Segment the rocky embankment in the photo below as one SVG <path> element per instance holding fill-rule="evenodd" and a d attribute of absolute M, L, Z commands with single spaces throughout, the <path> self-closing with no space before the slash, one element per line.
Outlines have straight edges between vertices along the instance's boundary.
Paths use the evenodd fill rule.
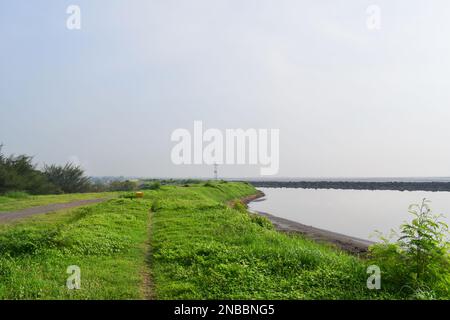
<path fill-rule="evenodd" d="M 387 190 L 410 191 L 450 191 L 450 182 L 399 182 L 401 181 L 383 182 L 357 181 L 247 181 L 256 187 L 294 188 L 313 189 L 342 189 L 365 190 Z"/>

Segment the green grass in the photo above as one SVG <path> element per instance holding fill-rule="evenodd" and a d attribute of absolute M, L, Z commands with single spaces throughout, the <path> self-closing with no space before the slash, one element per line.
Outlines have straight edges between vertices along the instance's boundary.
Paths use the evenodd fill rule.
<path fill-rule="evenodd" d="M 366 288 L 368 262 L 323 244 L 319 244 L 296 235 L 290 235 L 277 232 L 266 218 L 250 214 L 240 204 L 231 209 L 225 202 L 257 193 L 249 183 L 219 183 L 197 184 L 186 186 L 161 186 L 160 190 L 145 190 L 143 199 L 117 198 L 100 204 L 33 217 L 0 226 L 0 299 L 143 299 L 145 294 L 143 273 L 150 273 L 152 296 L 158 299 L 379 299 L 408 298 L 399 290 L 370 290 Z M 66 267 L 77 264 L 81 269 L 81 290 L 66 289 Z M 150 265 L 146 261 L 146 243 L 151 240 Z"/>
<path fill-rule="evenodd" d="M 152 216 L 152 271 L 156 297 L 160 299 L 355 299 L 392 298 L 395 294 L 382 291 L 369 291 L 366 286 L 367 275 L 365 262 L 355 257 L 325 245 L 318 244 L 298 236 L 291 236 L 274 231 L 270 223 L 261 223 L 261 217 L 256 218 L 239 208 L 232 209 L 224 205 L 223 201 L 256 193 L 255 189 L 249 185 L 228 183 L 207 187 L 178 188 L 162 193 L 147 194 L 147 198 L 159 199 Z"/>
<path fill-rule="evenodd" d="M 142 273 L 145 268 L 145 243 L 148 237 L 149 209 L 150 203 L 145 200 L 114 199 L 101 204 L 49 214 L 24 220 L 13 224 L 0 225 L 0 299 L 142 299 Z M 66 285 L 66 268 L 71 265 L 78 265 L 81 269 L 81 290 L 67 290 Z"/>
<path fill-rule="evenodd" d="M 63 194 L 61 195 L 39 195 L 35 196 L 31 195 L 21 192 L 12 192 L 7 194 L 0 197 L 0 213 L 5 212 L 19 210 L 31 207 L 44 205 L 56 203 L 62 203 L 80 200 L 111 197 L 115 196 L 117 193 L 112 192 L 96 193 Z"/>

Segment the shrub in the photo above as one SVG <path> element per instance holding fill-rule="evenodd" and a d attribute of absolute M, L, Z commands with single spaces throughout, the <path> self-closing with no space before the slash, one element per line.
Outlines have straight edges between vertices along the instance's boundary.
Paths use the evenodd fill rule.
<path fill-rule="evenodd" d="M 125 193 L 127 194 L 123 194 L 119 196 L 119 198 L 130 199 L 134 199 L 136 198 L 136 194 L 134 193 Z"/>
<path fill-rule="evenodd" d="M 370 247 L 372 263 L 379 265 L 382 271 L 383 282 L 390 286 L 396 287 L 400 290 L 410 290 L 413 298 L 433 298 L 435 293 L 450 297 L 450 262 L 449 251 L 450 247 L 448 227 L 444 222 L 440 221 L 441 215 L 433 215 L 426 199 L 424 199 L 420 205 L 416 204 L 410 206 L 409 211 L 413 216 L 413 220 L 409 223 L 404 223 L 400 228 L 400 236 L 396 242 L 389 242 L 389 238 L 381 237 L 382 243 Z"/>
<path fill-rule="evenodd" d="M 247 212 L 247 207 L 242 201 L 238 200 L 236 201 L 234 201 L 232 205 L 233 209 L 234 209 L 241 212 Z"/>
<path fill-rule="evenodd" d="M 136 190 L 138 186 L 137 182 L 128 180 L 124 181 L 115 181 L 111 182 L 109 187 L 110 191 L 132 191 Z"/>
<path fill-rule="evenodd" d="M 63 166 L 53 165 L 47 166 L 49 165 L 44 165 L 44 173 L 48 180 L 55 185 L 60 188 L 63 192 L 68 193 L 73 193 L 88 192 L 90 189 L 90 182 L 89 178 L 85 176 L 83 169 L 78 166 L 71 163 L 68 163 Z"/>
<path fill-rule="evenodd" d="M 9 191 L 4 194 L 5 198 L 6 197 L 17 199 L 23 199 L 29 197 L 29 194 L 25 192 L 21 191 Z"/>
<path fill-rule="evenodd" d="M 159 181 L 155 181 L 151 183 L 148 183 L 144 184 L 141 188 L 144 190 L 159 190 L 161 187 L 161 183 Z"/>

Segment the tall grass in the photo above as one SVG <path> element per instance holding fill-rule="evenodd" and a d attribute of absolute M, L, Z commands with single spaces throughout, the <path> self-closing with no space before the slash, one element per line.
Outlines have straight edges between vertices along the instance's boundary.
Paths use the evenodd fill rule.
<path fill-rule="evenodd" d="M 15 199 L 25 199 L 29 197 L 29 194 L 25 192 L 21 191 L 9 191 L 4 194 L 4 197 Z"/>

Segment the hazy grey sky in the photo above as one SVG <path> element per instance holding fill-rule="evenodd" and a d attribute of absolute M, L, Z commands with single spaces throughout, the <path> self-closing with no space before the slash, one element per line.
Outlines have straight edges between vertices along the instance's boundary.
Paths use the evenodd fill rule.
<path fill-rule="evenodd" d="M 280 176 L 310 177 L 427 176 L 450 176 L 450 1 L 377 1 L 351 0 L 333 1 L 265 0 L 113 1 L 35 1 L 13 0 L 0 2 L 0 141 L 5 144 L 5 152 L 33 154 L 39 163 L 63 163 L 69 160 L 79 161 L 91 175 L 190 176 L 212 176 L 212 168 L 207 166 L 176 166 L 171 163 L 170 152 L 174 144 L 169 138 L 176 128 L 192 129 L 194 120 L 202 120 L 207 128 L 280 128 Z M 259 175 L 259 166 L 221 166 L 220 175 L 230 177 Z M 66 9 L 71 3 L 81 7 L 81 30 L 68 30 Z M 377 31 L 367 29 L 367 6 L 376 4 L 381 10 L 381 29 Z"/>

